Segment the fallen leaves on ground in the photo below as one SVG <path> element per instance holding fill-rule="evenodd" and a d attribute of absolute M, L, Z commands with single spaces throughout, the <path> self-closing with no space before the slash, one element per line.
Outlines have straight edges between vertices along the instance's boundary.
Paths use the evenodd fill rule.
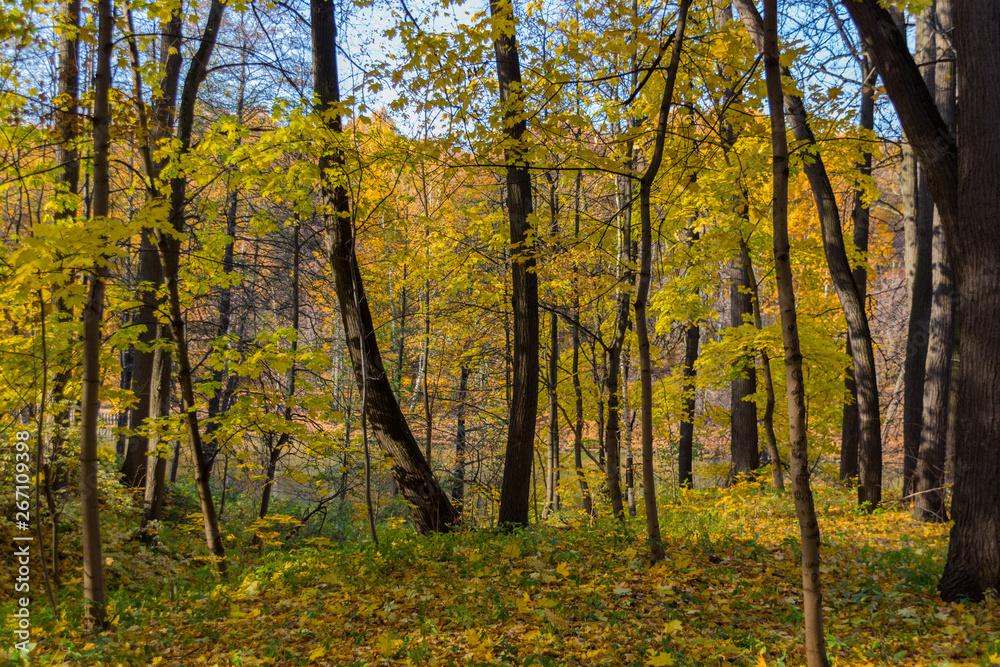
<path fill-rule="evenodd" d="M 578 525 L 570 529 L 539 525 L 513 535 L 475 529 L 421 538 L 403 527 L 383 531 L 380 546 L 323 544 L 288 552 L 276 551 L 229 582 L 193 588 L 170 599 L 114 601 L 117 628 L 99 637 L 69 633 L 67 623 L 45 630 L 31 664 L 158 665 L 791 665 L 804 664 L 797 527 L 789 495 L 743 486 L 680 493 L 661 504 L 666 560 L 650 567 L 639 518 L 622 523 L 562 515 Z M 816 496 L 823 542 L 822 580 L 827 638 L 834 665 L 1000 665 L 1000 605 L 995 599 L 982 604 L 944 604 L 934 591 L 946 550 L 948 526 L 916 523 L 903 511 L 881 510 L 870 516 L 856 511 L 847 492 L 820 488 Z"/>

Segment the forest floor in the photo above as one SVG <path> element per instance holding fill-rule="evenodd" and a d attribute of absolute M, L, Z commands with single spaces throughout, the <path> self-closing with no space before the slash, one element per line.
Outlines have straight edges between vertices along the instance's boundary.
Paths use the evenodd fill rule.
<path fill-rule="evenodd" d="M 379 549 L 368 543 L 335 544 L 322 539 L 289 551 L 273 546 L 263 555 L 234 557 L 227 583 L 218 583 L 212 569 L 199 559 L 178 560 L 167 542 L 159 554 L 131 542 L 130 553 L 109 556 L 111 631 L 88 635 L 79 630 L 79 608 L 69 608 L 58 622 L 35 613 L 36 645 L 30 665 L 456 665 L 803 665 L 798 531 L 790 495 L 743 485 L 730 489 L 701 489 L 660 501 L 667 560 L 650 568 L 641 517 L 621 523 L 564 513 L 549 525 L 538 525 L 512 535 L 469 529 L 447 535 L 417 536 L 401 522 L 381 527 Z M 828 649 L 834 665 L 1000 665 L 1000 601 L 972 604 L 942 604 L 934 591 L 946 554 L 948 526 L 915 523 L 903 510 L 884 509 L 867 516 L 857 511 L 848 490 L 819 487 L 816 496 L 823 546 L 822 580 Z M 61 599 L 79 599 L 79 577 L 68 580 Z M 189 548 L 198 535 L 188 533 L 183 540 Z"/>

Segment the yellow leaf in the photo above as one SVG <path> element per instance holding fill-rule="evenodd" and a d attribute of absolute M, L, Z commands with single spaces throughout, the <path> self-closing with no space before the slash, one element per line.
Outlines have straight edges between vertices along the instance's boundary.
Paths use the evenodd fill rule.
<path fill-rule="evenodd" d="M 311 663 L 325 656 L 325 650 L 322 648 L 316 648 L 309 654 L 308 659 Z"/>
<path fill-rule="evenodd" d="M 767 667 L 767 665 L 766 661 L 763 656 L 764 655 L 758 655 L 757 658 L 756 663 L 756 667 Z"/>
<path fill-rule="evenodd" d="M 664 653 L 658 653 L 647 661 L 647 665 L 650 665 L 656 667 L 670 666 L 674 664 L 675 660 L 671 655 Z"/>
<path fill-rule="evenodd" d="M 517 544 L 509 544 L 504 548 L 502 553 L 504 557 L 511 558 L 515 558 L 519 556 L 521 552 Z"/>
<path fill-rule="evenodd" d="M 664 631 L 672 635 L 680 632 L 682 628 L 682 623 L 678 620 L 675 619 L 670 621 L 664 625 Z"/>
<path fill-rule="evenodd" d="M 1000 654 L 991 654 L 989 657 L 990 664 L 995 664 L 1000 665 Z"/>
<path fill-rule="evenodd" d="M 570 569 L 567 563 L 563 562 L 557 566 L 556 571 L 560 576 L 565 577 L 569 576 Z"/>

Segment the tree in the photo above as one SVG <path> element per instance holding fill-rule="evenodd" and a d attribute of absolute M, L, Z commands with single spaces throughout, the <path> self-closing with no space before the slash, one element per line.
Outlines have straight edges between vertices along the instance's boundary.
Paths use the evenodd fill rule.
<path fill-rule="evenodd" d="M 531 228 L 529 218 L 533 210 L 530 178 L 522 141 L 527 128 L 521 84 L 521 73 L 513 10 L 511 0 L 490 0 L 490 11 L 497 30 L 494 42 L 498 82 L 505 127 L 504 160 L 506 164 L 507 208 L 510 228 L 513 326 L 513 386 L 508 422 L 508 436 L 498 519 L 501 525 L 528 525 L 529 496 L 538 396 L 539 344 L 538 286 L 534 257 L 529 239 Z"/>
<path fill-rule="evenodd" d="M 731 452 L 730 481 L 749 475 L 760 466 L 756 404 L 751 400 L 757 389 L 757 377 L 753 353 L 736 358 L 733 367 L 736 374 L 731 383 L 731 411 L 730 430 Z M 744 325 L 744 316 L 752 316 L 753 309 L 749 276 L 741 256 L 737 256 L 729 262 L 730 284 L 730 326 L 737 327 Z"/>
<path fill-rule="evenodd" d="M 806 174 L 813 192 L 820 219 L 824 248 L 832 280 L 839 296 L 851 337 L 855 381 L 857 385 L 860 432 L 859 456 L 860 482 L 858 489 L 858 502 L 872 510 L 881 502 L 882 468 L 882 451 L 878 397 L 873 347 L 867 317 L 847 259 L 837 202 L 802 101 L 798 95 L 787 91 L 784 95 L 785 110 L 794 138 L 810 150 L 808 158 L 803 160 L 803 170 Z M 763 52 L 763 22 L 751 0 L 734 0 L 745 26 L 759 52 Z M 782 67 L 782 77 L 791 78 L 790 68 Z"/>
<path fill-rule="evenodd" d="M 177 379 L 180 389 L 182 411 L 185 416 L 189 444 L 195 468 L 195 482 L 199 496 L 207 545 L 221 575 L 226 573 L 225 551 L 222 542 L 203 449 L 184 319 L 181 307 L 179 278 L 181 242 L 185 235 L 185 222 L 187 177 L 182 171 L 170 179 L 170 192 L 168 222 L 170 229 L 155 228 L 154 232 L 159 260 L 167 294 L 168 318 L 169 331 L 174 345 L 174 359 L 177 365 Z M 199 87 L 207 75 L 211 56 L 215 46 L 225 6 L 220 0 L 212 0 L 203 35 L 184 81 L 178 113 L 176 138 L 179 144 L 179 153 L 175 159 L 180 160 L 191 149 L 195 107 Z"/>
<path fill-rule="evenodd" d="M 917 450 L 912 484 L 913 514 L 915 518 L 927 521 L 946 521 L 947 513 L 944 503 L 945 462 L 949 415 L 949 402 L 954 334 L 955 297 L 952 274 L 940 212 L 935 208 L 932 226 L 931 275 L 932 289 L 924 383 L 920 441 Z M 955 85 L 955 55 L 950 43 L 952 29 L 951 0 L 936 0 L 933 10 L 936 25 L 942 33 L 936 38 L 935 102 L 950 131 L 955 131 L 956 92 Z"/>
<path fill-rule="evenodd" d="M 328 0 L 311 0 L 313 76 L 319 122 L 330 134 L 332 141 L 321 146 L 319 162 L 322 209 L 326 238 L 326 253 L 330 263 L 346 341 L 356 381 L 365 398 L 365 414 L 377 443 L 391 460 L 392 473 L 402 495 L 409 504 L 416 529 L 421 533 L 433 531 L 446 532 L 459 519 L 459 515 L 438 483 L 420 450 L 399 406 L 381 359 L 371 314 L 357 260 L 351 205 L 344 179 L 344 158 L 340 142 L 343 134 L 339 110 L 341 105 L 337 65 L 337 27 L 333 3 Z M 527 497 L 524 518 L 527 522 Z"/>
<path fill-rule="evenodd" d="M 103 630 L 108 625 L 105 604 L 105 586 L 99 514 L 98 464 L 98 428 L 100 404 L 101 369 L 100 359 L 105 303 L 105 285 L 108 275 L 107 257 L 96 257 L 94 269 L 90 277 L 86 304 L 83 311 L 84 329 L 80 462 L 81 522 L 82 527 L 84 620 L 86 626 Z M 93 135 L 93 162 L 94 186 L 91 221 L 97 231 L 108 224 L 110 211 L 109 155 L 110 151 L 110 102 L 113 20 L 111 0 L 98 0 L 98 17 L 97 63 L 94 84 Z"/>
<path fill-rule="evenodd" d="M 844 2 L 881 77 L 927 179 L 941 218 L 962 312 L 958 335 L 962 346 L 960 365 L 961 386 L 956 411 L 955 481 L 952 508 L 953 527 L 950 536 L 947 561 L 938 588 L 946 602 L 963 598 L 982 600 L 988 591 L 1000 590 L 1000 419 L 997 414 L 1000 398 L 1000 298 L 1000 230 L 996 224 L 997 198 L 1000 186 L 1000 130 L 993 113 L 1000 103 L 1000 55 L 994 45 L 1000 27 L 1000 6 L 990 0 L 955 0 L 953 41 L 957 57 L 957 87 L 963 98 L 957 116 L 956 131 L 963 141 L 958 148 L 890 14 L 873 0 Z"/>
<path fill-rule="evenodd" d="M 135 315 L 134 324 L 144 327 L 138 338 L 139 344 L 134 351 L 130 387 L 136 398 L 136 405 L 129 410 L 129 435 L 121 472 L 127 485 L 142 485 L 145 476 L 149 441 L 140 431 L 144 421 L 151 416 L 151 393 L 155 386 L 167 383 L 169 379 L 153 375 L 154 367 L 160 372 L 170 372 L 170 364 L 154 360 L 155 351 L 149 349 L 157 335 L 169 333 L 160 329 L 156 313 L 161 304 L 158 295 L 163 279 L 153 229 L 142 230 L 137 273 L 140 305 Z M 161 27 L 160 62 L 164 72 L 151 102 L 151 120 L 143 102 L 143 78 L 131 8 L 125 11 L 130 33 L 128 38 L 133 80 L 133 100 L 140 123 L 138 143 L 148 202 L 162 201 L 161 174 L 169 158 L 154 159 L 155 148 L 173 133 L 174 111 L 180 78 L 182 18 L 178 7 Z M 153 496 L 157 495 L 154 482 Z"/>
<path fill-rule="evenodd" d="M 914 473 L 922 431 L 922 414 L 932 295 L 932 235 L 934 206 L 925 174 L 918 165 L 915 179 L 906 184 L 910 186 L 904 196 L 910 199 L 908 215 L 904 217 L 906 251 L 904 257 L 907 267 L 908 292 L 910 300 L 906 355 L 904 375 L 903 412 L 903 494 L 908 502 L 912 497 Z M 922 64 L 924 83 L 933 89 L 935 76 L 935 59 L 934 12 L 932 4 L 922 10 L 917 18 L 915 40 L 916 56 Z"/>
<path fill-rule="evenodd" d="M 787 225 L 788 199 L 788 152 L 785 122 L 785 110 L 777 26 L 777 0 L 764 0 L 765 11 L 759 47 L 763 54 L 770 117 L 773 158 L 773 202 L 774 256 L 785 361 L 789 426 L 791 475 L 801 540 L 801 564 L 807 660 L 809 667 L 826 667 L 829 663 L 826 654 L 820 581 L 820 536 L 809 478 L 809 464 L 806 422 L 805 389 L 802 372 L 802 355 L 800 350 Z"/>
<path fill-rule="evenodd" d="M 639 273 L 633 305 L 635 313 L 639 355 L 641 397 L 641 446 L 643 469 L 643 490 L 648 538 L 650 542 L 652 563 L 660 561 L 665 555 L 661 541 L 655 489 L 655 474 L 653 458 L 653 408 L 650 345 L 646 311 L 650 284 L 652 259 L 651 190 L 663 160 L 663 150 L 680 59 L 688 10 L 692 0 L 681 0 L 678 11 L 678 21 L 673 38 L 673 45 L 665 81 L 654 138 L 654 149 L 648 165 L 640 180 L 640 212 Z"/>

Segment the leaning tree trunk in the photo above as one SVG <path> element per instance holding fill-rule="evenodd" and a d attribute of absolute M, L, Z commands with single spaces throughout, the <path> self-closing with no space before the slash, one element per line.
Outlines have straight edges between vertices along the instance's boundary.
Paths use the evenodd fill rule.
<path fill-rule="evenodd" d="M 877 383 L 871 334 L 865 310 L 853 278 L 847 258 L 837 201 L 807 118 L 801 98 L 791 93 L 785 93 L 783 99 L 784 106 L 794 139 L 811 152 L 807 159 L 803 159 L 803 169 L 809 181 L 817 205 L 825 252 L 832 280 L 837 291 L 852 340 L 855 380 L 858 392 L 860 442 L 859 447 L 860 483 L 858 489 L 858 503 L 871 511 L 881 503 L 882 471 L 882 450 Z M 746 28 L 759 52 L 763 53 L 763 22 L 751 0 L 734 0 Z M 790 69 L 782 66 L 780 75 L 791 80 Z"/>
<path fill-rule="evenodd" d="M 899 31 L 894 30 L 891 15 L 874 0 L 844 3 L 879 71 L 927 179 L 940 215 L 962 310 L 959 324 L 961 389 L 956 403 L 955 477 L 948 558 L 938 587 L 944 600 L 983 599 L 989 591 L 1000 590 L 1000 438 L 1000 387 L 995 379 L 1000 376 L 1000 226 L 996 225 L 997 194 L 1000 190 L 1000 128 L 994 112 L 1000 105 L 1000 54 L 995 47 L 996 34 L 1000 33 L 1000 6 L 991 0 L 954 0 L 954 46 L 958 55 L 956 84 L 963 98 L 957 116 L 957 134 L 964 138 L 960 152 L 926 87 Z"/>
<path fill-rule="evenodd" d="M 654 137 L 654 149 L 647 168 L 640 181 L 640 213 L 639 272 L 634 302 L 635 321 L 639 355 L 641 398 L 641 439 L 643 490 L 648 538 L 651 550 L 651 560 L 654 564 L 665 557 L 661 539 L 657 508 L 653 454 L 653 422 L 652 379 L 649 336 L 646 309 L 651 281 L 652 259 L 651 190 L 662 162 L 665 138 L 680 58 L 690 0 L 681 0 L 678 12 L 678 21 L 674 36 L 674 41 Z"/>
<path fill-rule="evenodd" d="M 946 521 L 945 496 L 945 465 L 954 334 L 955 295 L 951 268 L 947 253 L 947 245 L 939 212 L 934 210 L 931 257 L 933 285 L 924 380 L 922 426 L 912 483 L 913 517 L 924 521 Z M 956 95 L 955 80 L 955 54 L 949 43 L 952 31 L 951 0 L 935 0 L 936 27 L 942 32 L 936 39 L 935 100 L 942 117 L 953 133 L 955 128 Z"/>
<path fill-rule="evenodd" d="M 763 53 L 770 117 L 773 158 L 773 214 L 775 275 L 777 284 L 785 361 L 789 426 L 791 475 L 801 540 L 801 565 L 807 660 L 809 667 L 826 667 L 829 663 L 826 652 L 820 579 L 820 535 L 809 478 L 809 463 L 806 424 L 805 390 L 802 371 L 802 355 L 799 343 L 787 224 L 789 167 L 780 60 L 777 37 L 777 0 L 764 0 L 765 14 L 760 49 Z"/>
<path fill-rule="evenodd" d="M 180 300 L 179 280 L 180 240 L 184 234 L 184 214 L 186 207 L 186 176 L 182 174 L 171 178 L 169 219 L 172 229 L 171 233 L 157 228 L 155 234 L 167 294 L 169 330 L 173 341 L 178 383 L 180 388 L 182 413 L 186 416 L 188 438 L 195 468 L 195 482 L 201 505 L 205 535 L 208 548 L 222 576 L 226 573 L 225 551 L 222 542 L 203 449 L 184 323 Z M 179 144 L 178 161 L 191 147 L 194 113 L 198 89 L 206 76 L 225 8 L 222 0 L 212 0 L 202 39 L 194 56 L 183 86 L 177 122 L 177 137 Z"/>
<path fill-rule="evenodd" d="M 88 628 L 106 629 L 105 587 L 99 513 L 98 465 L 98 435 L 101 375 L 100 369 L 101 331 L 104 313 L 105 283 L 108 273 L 104 257 L 98 257 L 90 279 L 86 304 L 83 311 L 83 369 L 81 407 L 80 481 L 83 569 L 84 624 Z M 98 0 L 98 34 L 93 115 L 93 188 L 92 219 L 100 226 L 110 215 L 110 137 L 110 103 L 113 14 L 111 0 Z"/>
<path fill-rule="evenodd" d="M 407 423 L 394 393 L 377 345 L 376 335 L 356 256 L 352 213 L 347 190 L 340 180 L 344 170 L 344 156 L 336 147 L 326 147 L 319 160 L 327 254 L 329 259 L 347 344 L 356 381 L 366 397 L 365 415 L 377 443 L 391 461 L 391 470 L 403 497 L 409 504 L 417 532 L 446 531 L 458 521 L 459 515 L 436 480 Z M 323 126 L 335 139 L 341 135 L 339 84 L 337 69 L 337 38 L 334 5 L 330 0 L 311 0 L 314 87 Z"/>
<path fill-rule="evenodd" d="M 503 109 L 507 138 L 504 158 L 507 165 L 507 203 L 510 229 L 513 326 L 513 383 L 508 424 L 508 436 L 498 519 L 499 525 L 527 525 L 538 395 L 538 348 L 539 342 L 538 287 L 534 254 L 530 245 L 532 202 L 530 179 L 521 140 L 527 129 L 523 105 L 518 47 L 513 26 L 500 30 L 500 23 L 512 24 L 514 20 L 512 6 L 503 0 L 490 0 L 490 9 L 497 31 L 494 43 L 501 105 Z"/>

